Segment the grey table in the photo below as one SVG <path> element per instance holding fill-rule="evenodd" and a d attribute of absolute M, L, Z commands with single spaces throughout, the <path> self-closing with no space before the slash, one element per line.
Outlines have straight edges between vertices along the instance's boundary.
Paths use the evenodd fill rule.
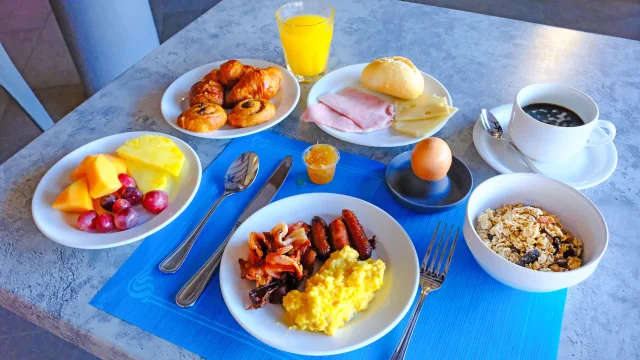
<path fill-rule="evenodd" d="M 570 289 L 565 311 L 559 357 L 563 359 L 640 358 L 640 251 L 635 229 L 640 201 L 640 146 L 638 142 L 640 103 L 640 43 L 632 41 L 439 8 L 394 1 L 334 1 L 337 12 L 333 51 L 329 66 L 333 69 L 390 55 L 404 55 L 445 84 L 460 110 L 438 135 L 449 143 L 453 152 L 471 168 L 477 183 L 497 174 L 480 158 L 472 143 L 472 128 L 480 109 L 510 102 L 518 89 L 530 83 L 557 81 L 585 90 L 600 105 L 602 117 L 615 122 L 619 133 L 615 141 L 620 156 L 617 170 L 607 182 L 583 192 L 596 203 L 608 221 L 611 237 L 608 250 L 594 276 Z M 242 0 L 225 0 L 107 86 L 0 167 L 0 304 L 102 358 L 191 359 L 197 356 L 87 305 L 89 301 L 136 248 L 136 244 L 100 251 L 77 250 L 56 245 L 41 234 L 32 221 L 30 206 L 33 190 L 48 168 L 69 152 L 90 141 L 116 133 L 139 130 L 155 130 L 178 136 L 194 147 L 206 167 L 225 146 L 226 142 L 197 139 L 174 131 L 161 117 L 159 102 L 166 87 L 181 74 L 204 63 L 231 58 L 257 58 L 284 64 L 273 13 L 284 0 L 263 0 L 258 10 Z M 301 101 L 291 116 L 272 131 L 310 142 L 328 142 L 344 150 L 385 162 L 407 148 L 375 149 L 345 144 L 321 132 L 315 125 L 299 122 L 310 86 L 304 84 Z"/>

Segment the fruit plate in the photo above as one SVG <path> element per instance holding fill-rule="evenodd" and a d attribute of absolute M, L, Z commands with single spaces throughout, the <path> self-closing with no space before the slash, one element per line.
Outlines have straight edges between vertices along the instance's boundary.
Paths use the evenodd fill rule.
<path fill-rule="evenodd" d="M 332 355 L 351 351 L 370 344 L 386 334 L 397 325 L 411 307 L 418 287 L 419 268 L 416 252 L 411 239 L 399 223 L 383 210 L 365 201 L 345 195 L 326 193 L 312 193 L 289 197 L 273 203 L 258 211 L 242 223 L 232 236 L 223 254 L 220 267 L 220 287 L 225 302 L 233 317 L 247 332 L 266 344 L 281 350 L 302 355 Z M 253 231 L 269 231 L 277 222 L 293 223 L 299 221 L 310 222 L 313 216 L 320 216 L 328 222 L 340 216 L 342 209 L 352 210 L 357 216 L 368 236 L 376 235 L 377 245 L 372 255 L 372 259 L 382 259 L 386 265 L 383 284 L 366 310 L 357 314 L 332 336 L 319 332 L 310 332 L 288 328 L 282 322 L 284 311 L 283 305 L 267 304 L 264 308 L 256 310 L 245 310 L 250 304 L 248 293 L 255 285 L 255 281 L 240 279 L 239 258 L 248 259 L 249 248 L 247 242 L 248 234 Z"/>
<path fill-rule="evenodd" d="M 321 129 L 330 135 L 347 142 L 359 145 L 374 147 L 393 147 L 413 144 L 438 132 L 448 121 L 452 115 L 450 115 L 434 125 L 434 127 L 423 136 L 416 137 L 401 133 L 392 128 L 384 129 L 367 133 L 353 133 L 345 132 L 323 125 L 318 125 Z M 393 103 L 395 99 L 388 95 L 372 91 L 364 88 L 360 81 L 360 76 L 364 67 L 368 64 L 362 63 L 348 66 L 335 70 L 326 75 L 315 84 L 310 91 L 307 100 L 308 107 L 319 102 L 317 98 L 328 93 L 336 93 L 348 88 L 354 88 L 360 91 L 374 95 L 386 101 Z M 446 88 L 438 80 L 423 72 L 422 73 L 424 80 L 424 92 L 434 94 L 440 97 L 446 97 L 448 106 L 453 106 L 452 99 Z"/>
<path fill-rule="evenodd" d="M 43 234 L 50 239 L 60 244 L 71 247 L 87 249 L 99 249 L 120 246 L 140 240 L 154 233 L 170 223 L 189 205 L 196 193 L 200 184 L 202 174 L 201 163 L 196 153 L 188 144 L 177 138 L 165 134 L 150 132 L 128 132 L 98 139 L 79 148 L 64 157 L 51 167 L 41 180 L 35 191 L 32 202 L 32 215 L 36 225 Z M 146 212 L 141 206 L 138 211 L 140 216 L 138 225 L 128 230 L 105 233 L 89 233 L 79 230 L 76 225 L 78 214 L 61 212 L 51 207 L 58 194 L 73 182 L 69 175 L 74 169 L 86 156 L 101 153 L 115 153 L 116 149 L 128 140 L 145 134 L 163 136 L 172 140 L 186 157 L 182 172 L 178 178 L 172 178 L 168 191 L 169 199 L 169 205 L 165 210 L 156 215 Z"/>
<path fill-rule="evenodd" d="M 298 103 L 300 95 L 300 87 L 293 74 L 286 69 L 276 64 L 267 61 L 252 59 L 238 59 L 241 63 L 262 68 L 273 66 L 280 68 L 283 76 L 280 88 L 275 97 L 270 100 L 276 107 L 276 113 L 273 118 L 261 124 L 245 128 L 235 128 L 227 124 L 214 131 L 205 133 L 193 132 L 182 128 L 177 125 L 177 119 L 182 112 L 190 107 L 188 96 L 191 86 L 202 79 L 202 77 L 228 60 L 224 60 L 203 65 L 184 74 L 174 81 L 166 90 L 161 100 L 161 111 L 165 120 L 173 127 L 180 131 L 193 136 L 214 139 L 226 139 L 249 135 L 268 129 L 286 118 Z"/>

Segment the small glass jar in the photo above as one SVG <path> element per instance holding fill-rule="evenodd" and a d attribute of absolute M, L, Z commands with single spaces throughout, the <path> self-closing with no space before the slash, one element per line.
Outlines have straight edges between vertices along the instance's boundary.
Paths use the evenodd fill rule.
<path fill-rule="evenodd" d="M 316 184 L 326 184 L 332 181 L 335 174 L 335 170 L 340 157 L 339 151 L 333 146 L 325 144 L 317 144 L 309 147 L 303 152 L 302 157 L 307 169 L 310 181 Z"/>

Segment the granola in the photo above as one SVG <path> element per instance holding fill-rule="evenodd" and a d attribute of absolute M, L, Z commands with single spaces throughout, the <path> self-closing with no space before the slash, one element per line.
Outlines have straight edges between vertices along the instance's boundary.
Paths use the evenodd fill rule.
<path fill-rule="evenodd" d="M 495 210 L 488 209 L 478 216 L 476 226 L 476 231 L 484 243 L 497 254 L 511 262 L 533 270 L 560 272 L 576 269 L 582 265 L 583 242 L 573 235 L 561 225 L 556 215 L 550 214 L 537 207 L 517 204 L 515 205 L 506 205 Z"/>

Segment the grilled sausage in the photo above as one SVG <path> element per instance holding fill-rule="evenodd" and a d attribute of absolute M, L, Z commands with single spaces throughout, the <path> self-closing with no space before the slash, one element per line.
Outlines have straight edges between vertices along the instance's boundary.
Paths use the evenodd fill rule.
<path fill-rule="evenodd" d="M 313 247 L 316 250 L 318 258 L 325 259 L 329 256 L 331 252 L 331 248 L 329 243 L 328 234 L 328 227 L 326 223 L 322 218 L 316 216 L 312 219 L 311 226 L 311 235 L 310 239 Z"/>
<path fill-rule="evenodd" d="M 358 253 L 360 260 L 365 260 L 370 258 L 372 253 L 373 247 L 366 235 L 362 226 L 356 216 L 352 211 L 344 209 L 346 210 L 342 210 L 342 216 L 350 237 L 351 245 Z"/>
<path fill-rule="evenodd" d="M 339 251 L 345 246 L 349 245 L 349 236 L 346 229 L 345 224 L 342 219 L 338 218 L 330 222 L 330 231 L 331 235 L 330 237 L 332 249 L 334 251 Z"/>

